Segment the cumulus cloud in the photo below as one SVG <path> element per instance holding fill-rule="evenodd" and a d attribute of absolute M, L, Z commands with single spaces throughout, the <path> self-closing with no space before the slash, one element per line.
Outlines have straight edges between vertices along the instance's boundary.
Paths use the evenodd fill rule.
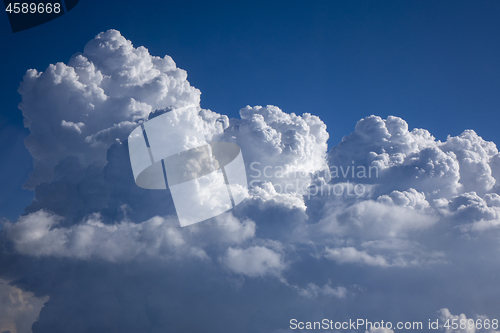
<path fill-rule="evenodd" d="M 28 215 L 6 228 L 17 249 L 23 253 L 35 255 L 61 255 L 87 259 L 94 256 L 114 260 L 136 257 L 140 253 L 157 253 L 162 239 L 173 246 L 179 242 L 198 253 L 200 247 L 194 244 L 210 243 L 195 235 L 202 233 L 198 227 L 170 239 L 163 229 L 169 216 L 176 215 L 172 203 L 156 193 L 137 188 L 131 179 L 125 137 L 140 123 L 172 108 L 194 104 L 197 115 L 191 115 L 192 125 L 209 140 L 234 141 L 242 148 L 250 184 L 250 197 L 231 214 L 208 222 L 224 226 L 224 232 L 203 231 L 205 239 L 239 245 L 256 237 L 303 243 L 313 242 L 325 251 L 326 257 L 339 263 L 352 263 L 376 266 L 390 266 L 441 262 L 442 253 L 425 247 L 411 237 L 420 232 L 434 228 L 439 221 L 450 220 L 464 233 L 496 228 L 498 224 L 498 195 L 494 193 L 498 154 L 495 144 L 484 140 L 469 130 L 444 142 L 437 141 L 427 130 L 410 129 L 403 119 L 392 116 L 385 119 L 372 115 L 359 121 L 354 130 L 327 154 L 328 131 L 321 119 L 308 113 L 301 115 L 289 114 L 275 106 L 248 106 L 240 110 L 240 119 L 233 119 L 199 107 L 200 91 L 189 85 L 186 72 L 178 68 L 170 57 L 152 57 L 144 47 L 136 48 L 115 29 L 100 34 L 86 45 L 83 52 L 72 57 L 68 64 L 50 65 L 44 73 L 28 70 L 19 90 L 24 100 L 20 106 L 31 134 L 25 142 L 35 161 L 34 172 L 27 184 L 35 189 L 35 200 L 27 209 Z M 80 237 L 95 242 L 101 234 L 103 239 L 123 234 L 134 245 L 119 254 L 112 251 L 105 255 L 99 250 L 87 250 L 101 245 L 83 241 L 83 251 L 71 239 Z M 156 242 L 136 242 L 135 235 L 153 228 L 160 228 Z M 270 214 L 289 215 L 288 223 L 275 225 L 265 217 Z M 347 192 L 337 196 L 335 185 L 346 185 Z M 231 248 L 231 255 L 243 255 L 245 250 Z M 118 249 L 118 243 L 111 240 L 108 246 Z M 27 226 L 38 232 L 36 238 Z M 363 189 L 361 196 L 355 189 Z M 225 262 L 231 257 L 227 252 Z"/>
<path fill-rule="evenodd" d="M 302 188 L 307 188 L 312 179 L 311 175 L 326 168 L 327 141 L 329 136 L 324 123 L 319 117 L 306 113 L 300 116 L 283 112 L 279 107 L 269 105 L 265 107 L 259 106 L 252 107 L 248 106 L 240 110 L 240 119 L 232 119 L 229 127 L 225 132 L 225 137 L 233 140 L 241 147 L 247 167 L 248 180 L 254 184 L 271 183 L 274 189 L 281 193 L 291 193 L 298 192 Z"/>
<path fill-rule="evenodd" d="M 469 130 L 444 142 L 437 141 L 427 130 L 410 129 L 403 119 L 392 116 L 385 119 L 372 115 L 359 121 L 354 130 L 327 154 L 328 131 L 321 119 L 308 113 L 301 115 L 289 114 L 275 106 L 248 106 L 240 110 L 240 119 L 233 119 L 199 107 L 200 92 L 189 84 L 186 72 L 178 68 L 170 57 L 152 57 L 144 47 L 136 48 L 117 31 L 111 30 L 100 34 L 86 45 L 83 52 L 72 57 L 68 64 L 51 65 L 45 72 L 28 71 L 19 90 L 23 98 L 21 108 L 30 134 L 25 143 L 35 159 L 35 169 L 28 183 L 35 187 L 35 201 L 26 209 L 29 214 L 7 228 L 18 249 L 36 255 L 34 248 L 42 255 L 61 253 L 78 258 L 88 258 L 94 255 L 83 251 L 79 254 L 66 248 L 71 243 L 65 240 L 58 251 L 44 250 L 42 245 L 53 236 L 52 246 L 58 245 L 57 239 L 90 233 L 97 239 L 101 235 L 135 234 L 138 229 L 152 227 L 153 222 L 175 214 L 172 203 L 149 191 L 140 191 L 131 180 L 124 137 L 141 122 L 176 107 L 195 104 L 198 115 L 192 116 L 192 123 L 207 139 L 236 142 L 242 148 L 250 184 L 250 198 L 226 219 L 226 232 L 215 235 L 206 232 L 207 239 L 233 239 L 237 244 L 257 237 L 269 237 L 281 241 L 313 242 L 327 253 L 326 257 L 340 263 L 352 263 L 376 266 L 406 265 L 412 263 L 434 262 L 439 253 L 418 244 L 413 235 L 432 228 L 440 221 L 452 219 L 463 233 L 497 228 L 498 214 L 495 173 L 498 152 L 494 143 L 485 141 L 474 132 Z M 282 214 L 293 212 L 288 223 L 271 228 L 265 218 L 270 212 Z M 336 195 L 334 186 L 340 184 L 350 186 L 361 185 L 364 192 Z M 198 228 L 193 227 L 190 235 L 181 234 L 167 243 L 195 241 Z M 123 258 L 132 258 L 151 245 L 147 242 L 123 254 Z M 42 236 L 35 239 L 25 226 L 32 220 L 41 221 L 34 227 Z M 420 254 L 411 259 L 402 259 L 411 247 Z M 322 191 L 312 191 L 310 187 L 319 185 Z M 386 254 L 375 253 L 383 247 Z M 329 241 L 323 235 L 332 235 Z"/>
<path fill-rule="evenodd" d="M 124 274 L 121 288 L 134 291 L 124 300 L 122 290 L 90 293 L 106 310 L 115 309 L 111 321 L 129 323 L 120 327 L 122 332 L 164 330 L 166 317 L 181 332 L 188 321 L 176 306 L 190 313 L 218 315 L 211 302 L 216 296 L 236 309 L 224 317 L 236 326 L 263 318 L 270 329 L 249 331 L 274 332 L 282 322 L 268 318 L 274 307 L 285 310 L 276 314 L 282 320 L 299 311 L 320 311 L 329 308 L 340 316 L 347 316 L 344 306 L 356 312 L 361 307 L 394 307 L 409 303 L 391 294 L 396 306 L 385 302 L 378 287 L 385 286 L 384 293 L 391 293 L 393 285 L 414 275 L 418 285 L 436 278 L 441 289 L 449 291 L 459 273 L 453 270 L 466 253 L 483 255 L 498 250 L 497 231 L 500 227 L 500 156 L 494 143 L 486 141 L 470 129 L 441 143 L 425 129 L 412 129 L 399 117 L 368 116 L 357 123 L 354 130 L 328 152 L 326 123 L 310 113 L 290 114 L 276 106 L 244 106 L 237 120 L 200 107 L 200 91 L 189 84 L 185 70 L 179 69 L 170 57 L 151 56 L 145 47 L 135 47 L 115 29 L 99 34 L 68 62 L 51 65 L 43 72 L 28 70 L 19 89 L 22 99 L 21 107 L 30 134 L 25 141 L 34 161 L 34 171 L 25 185 L 35 191 L 35 198 L 17 222 L 3 222 L 2 239 L 7 255 L 0 258 L 10 265 L 14 262 L 46 262 L 70 287 L 75 299 L 61 297 L 58 287 L 66 284 L 55 278 L 41 283 L 51 297 L 34 332 L 44 332 L 55 326 L 59 312 L 83 298 L 93 305 L 77 287 L 85 284 L 80 273 L 68 276 L 65 265 L 87 265 L 85 269 L 108 272 L 104 283 L 108 287 Z M 129 161 L 127 137 L 132 129 L 161 114 L 189 104 L 188 125 L 208 141 L 230 141 L 241 146 L 249 183 L 249 197 L 231 211 L 201 223 L 180 229 L 170 190 L 146 190 L 136 186 Z M 95 325 L 115 329 L 106 320 L 84 311 L 58 326 L 61 332 L 73 331 L 76 322 L 89 331 Z M 43 288 L 28 277 L 22 282 L 33 291 Z M 416 287 L 403 290 L 413 297 L 422 297 Z M 94 276 L 84 275 L 95 286 L 101 286 Z M 186 309 L 186 298 L 199 305 Z M 147 285 L 148 298 L 141 295 L 142 286 Z M 20 276 L 38 275 L 18 269 Z M 224 330 L 212 323 L 210 332 Z M 247 293 L 244 303 L 238 293 Z M 228 311 L 217 308 L 221 317 Z M 429 266 L 441 268 L 430 273 Z M 265 302 L 267 312 L 260 309 Z M 165 276 L 174 276 L 164 283 Z M 279 296 L 267 300 L 276 292 Z"/>
<path fill-rule="evenodd" d="M 59 63 L 50 66 L 43 72 L 28 70 L 19 89 L 22 99 L 20 107 L 23 113 L 25 126 L 31 131 L 24 143 L 32 155 L 35 163 L 33 173 L 25 185 L 30 189 L 41 183 L 53 180 L 53 169 L 60 161 L 68 156 L 77 156 L 85 166 L 95 162 L 105 162 L 106 152 L 116 138 L 125 138 L 136 125 L 135 121 L 146 117 L 151 111 L 172 106 L 177 107 L 194 104 L 199 105 L 201 91 L 189 85 L 186 72 L 178 67 L 169 55 L 162 58 L 150 55 L 147 49 L 143 47 L 136 48 L 115 29 L 100 34 L 86 45 L 82 53 L 75 54 L 67 64 Z"/>
<path fill-rule="evenodd" d="M 494 143 L 485 141 L 472 130 L 464 131 L 459 137 L 448 137 L 447 142 L 441 142 L 435 139 L 428 131 L 421 129 L 414 129 L 409 132 L 407 123 L 400 118 L 391 116 L 384 120 L 376 116 L 371 116 L 360 120 L 357 124 L 354 132 L 344 138 L 342 142 L 331 150 L 329 154 L 329 164 L 347 165 L 353 162 L 357 165 L 370 166 L 376 166 L 380 171 L 380 178 L 369 180 L 380 184 L 381 192 L 390 189 L 405 190 L 411 187 L 433 198 L 449 197 L 457 194 L 461 191 L 469 191 L 473 189 L 483 194 L 492 189 L 496 183 L 490 162 L 499 153 Z"/>

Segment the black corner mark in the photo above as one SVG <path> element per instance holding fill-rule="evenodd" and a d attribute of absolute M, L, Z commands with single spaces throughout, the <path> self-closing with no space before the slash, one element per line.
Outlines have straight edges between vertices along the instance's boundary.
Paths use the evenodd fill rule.
<path fill-rule="evenodd" d="M 7 13 L 12 30 L 14 33 L 28 29 L 45 23 L 65 14 L 65 10 L 68 11 L 74 8 L 78 4 L 79 0 L 4 0 L 5 9 Z"/>

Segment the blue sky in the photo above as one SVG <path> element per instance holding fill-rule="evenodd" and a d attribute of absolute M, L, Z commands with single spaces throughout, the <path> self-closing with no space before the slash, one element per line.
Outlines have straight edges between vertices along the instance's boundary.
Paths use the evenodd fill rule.
<path fill-rule="evenodd" d="M 500 223 L 500 134 L 497 129 L 500 118 L 500 1 L 417 1 L 213 2 L 163 1 L 147 2 L 82 0 L 72 11 L 46 24 L 13 34 L 9 31 L 6 14 L 0 15 L 2 58 L 0 132 L 0 296 L 22 294 L 33 310 L 0 303 L 0 331 L 15 328 L 17 332 L 152 332 L 186 331 L 290 333 L 287 321 L 293 317 L 306 320 L 363 318 L 397 320 L 451 319 L 465 312 L 467 318 L 495 318 L 500 312 L 498 282 Z M 205 137 L 239 144 L 248 170 L 251 161 L 273 168 L 286 167 L 308 174 L 297 180 L 316 187 L 323 182 L 315 176 L 326 166 L 379 167 L 380 177 L 364 179 L 349 176 L 325 181 L 327 190 L 349 182 L 360 184 L 365 191 L 360 197 L 304 196 L 293 185 L 290 194 L 277 191 L 291 179 L 261 178 L 248 199 L 231 211 L 193 227 L 179 228 L 170 194 L 137 188 L 130 168 L 126 137 L 153 109 L 197 103 L 200 91 L 204 118 L 198 124 Z M 20 101 L 30 129 L 24 128 Z M 1 322 L 3 311 L 16 314 Z M 42 162 L 34 167 L 32 155 Z M 22 188 L 27 180 L 31 190 Z"/>

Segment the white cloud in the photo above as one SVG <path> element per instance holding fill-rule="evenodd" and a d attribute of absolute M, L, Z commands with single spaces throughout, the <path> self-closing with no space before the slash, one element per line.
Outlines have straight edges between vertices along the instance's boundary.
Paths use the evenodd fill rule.
<path fill-rule="evenodd" d="M 495 178 L 492 175 L 492 170 L 489 164 L 491 158 L 499 153 L 494 143 L 485 141 L 472 130 L 467 130 L 457 137 L 448 137 L 447 141 L 439 147 L 445 152 L 453 152 L 458 160 L 460 167 L 460 183 L 463 184 L 465 191 L 475 191 L 483 194 L 492 189 L 496 182 Z"/>
<path fill-rule="evenodd" d="M 376 166 L 380 171 L 380 177 L 376 179 L 372 178 L 367 181 L 381 184 L 381 189 L 400 190 L 405 190 L 409 188 L 413 188 L 431 197 L 456 194 L 462 186 L 459 182 L 460 176 L 459 162 L 451 151 L 440 150 L 441 142 L 435 140 L 433 136 L 427 131 L 422 129 L 414 129 L 408 132 L 408 125 L 403 119 L 391 116 L 384 120 L 376 116 L 371 116 L 358 121 L 354 132 L 344 138 L 342 142 L 331 150 L 329 154 L 329 165 L 350 165 L 352 161 L 357 166 Z"/>
<path fill-rule="evenodd" d="M 150 55 L 145 47 L 136 48 L 116 30 L 109 30 L 98 35 L 86 45 L 83 53 L 74 55 L 67 65 L 63 63 L 52 64 L 43 72 L 28 70 L 19 89 L 22 99 L 20 107 L 23 113 L 25 126 L 29 128 L 30 133 L 25 142 L 35 161 L 35 168 L 27 185 L 30 189 L 41 182 L 53 180 L 53 167 L 66 156 L 77 156 L 85 166 L 95 161 L 105 162 L 106 151 L 116 138 L 125 138 L 136 125 L 134 121 L 146 117 L 153 110 L 170 106 L 179 107 L 190 104 L 199 105 L 201 91 L 189 85 L 186 72 L 176 67 L 175 63 L 168 55 L 163 58 Z"/>
<path fill-rule="evenodd" d="M 28 70 L 19 90 L 22 96 L 21 109 L 30 132 L 25 144 L 35 160 L 35 169 L 26 186 L 35 189 L 35 199 L 16 223 L 5 223 L 2 233 L 20 258 L 50 261 L 51 257 L 81 260 L 86 265 L 101 265 L 111 270 L 148 261 L 179 264 L 174 273 L 190 282 L 197 281 L 186 267 L 190 258 L 205 268 L 193 275 L 207 281 L 228 279 L 241 288 L 244 281 L 254 277 L 253 283 L 266 287 L 267 277 L 273 277 L 294 292 L 284 302 L 298 301 L 297 309 L 302 310 L 320 298 L 329 306 L 344 306 L 351 295 L 344 286 L 357 279 L 377 290 L 377 276 L 361 277 L 364 269 L 374 271 L 373 267 L 397 267 L 403 276 L 406 268 L 415 276 L 431 274 L 421 266 L 437 265 L 442 271 L 466 250 L 479 259 L 499 249 L 495 231 L 500 227 L 500 156 L 494 143 L 486 141 L 470 130 L 441 142 L 424 129 L 409 130 L 405 120 L 393 116 L 383 119 L 374 115 L 360 120 L 353 131 L 327 153 L 328 132 L 321 118 L 305 113 L 301 115 L 289 114 L 275 106 L 248 106 L 240 110 L 240 120 L 199 108 L 200 91 L 190 85 L 185 71 L 178 68 L 170 57 L 152 57 L 144 47 L 135 47 L 114 29 L 100 34 L 66 64 L 50 65 L 44 73 Z M 195 105 L 189 123 L 208 140 L 225 140 L 236 142 L 242 149 L 250 182 L 256 180 L 250 191 L 250 197 L 232 211 L 191 227 L 179 229 L 169 191 L 149 191 L 136 187 L 131 172 L 125 138 L 141 122 L 173 107 Z M 302 190 L 313 184 L 327 189 L 349 182 L 351 187 L 358 184 L 367 190 L 361 195 L 303 195 Z M 375 167 L 378 172 L 373 177 L 361 177 L 350 172 L 332 180 L 320 173 L 325 167 Z M 368 289 L 360 289 L 360 305 L 353 297 L 352 306 L 381 303 Z M 460 282 L 453 272 L 438 277 L 442 288 Z M 385 275 L 391 269 L 376 269 L 386 284 L 396 283 L 396 277 Z M 214 296 L 201 283 L 195 291 L 212 302 Z M 163 299 L 175 289 L 169 285 L 155 296 Z M 463 234 L 472 234 L 480 241 L 472 243 Z M 340 285 L 317 284 L 330 278 Z M 59 299 L 54 307 L 64 308 L 66 300 Z M 257 295 L 255 299 L 260 301 L 269 295 Z M 147 308 L 160 308 L 148 303 Z M 137 303 L 135 299 L 123 306 Z"/>
<path fill-rule="evenodd" d="M 83 128 L 85 124 L 81 122 L 77 123 L 76 123 L 69 121 L 62 120 L 61 125 L 62 127 L 80 134 L 82 133 L 82 128 Z"/>
<path fill-rule="evenodd" d="M 388 195 L 381 196 L 375 200 L 367 200 L 354 203 L 343 207 L 333 206 L 318 225 L 321 231 L 336 235 L 345 236 L 359 236 L 366 240 L 386 238 L 389 237 L 401 237 L 415 230 L 425 229 L 431 227 L 437 222 L 438 218 L 436 212 L 427 208 L 429 205 L 423 196 L 411 189 L 407 192 L 403 192 L 395 191 Z"/>
<path fill-rule="evenodd" d="M 189 234 L 192 239 L 192 243 L 201 245 L 222 244 L 226 243 L 233 244 L 240 244 L 255 237 L 256 227 L 256 223 L 248 218 L 241 221 L 230 212 L 226 212 L 202 224 L 196 224 L 189 227 Z"/>
<path fill-rule="evenodd" d="M 189 256 L 201 259 L 207 259 L 206 253 L 199 247 L 187 245 L 180 229 L 177 225 L 177 221 L 156 217 L 142 223 L 121 222 L 113 225 L 104 224 L 98 214 L 91 216 L 82 223 L 74 225 L 69 228 L 57 227 L 58 223 L 62 218 L 43 211 L 39 211 L 23 217 L 15 224 L 5 223 L 4 227 L 19 253 L 35 256 L 44 256 L 67 257 L 87 260 L 92 259 L 99 259 L 113 262 L 130 260 L 144 255 L 169 259 L 178 259 Z"/>
<path fill-rule="evenodd" d="M 230 127 L 225 131 L 226 138 L 233 138 L 237 144 L 241 147 L 247 168 L 248 180 L 253 187 L 263 183 L 271 183 L 280 194 L 295 192 L 307 187 L 311 181 L 311 174 L 326 168 L 327 141 L 329 136 L 324 123 L 319 117 L 306 113 L 302 115 L 288 114 L 275 106 L 269 105 L 265 107 L 259 106 L 252 107 L 248 106 L 240 110 L 241 119 L 231 119 Z"/>
<path fill-rule="evenodd" d="M 270 249 L 260 246 L 254 246 L 244 249 L 229 247 L 226 253 L 222 260 L 227 267 L 232 271 L 236 273 L 251 277 L 262 277 L 268 275 L 278 276 L 285 267 L 281 254 L 277 253 Z"/>
<path fill-rule="evenodd" d="M 230 213 L 223 214 L 203 225 L 196 225 L 189 228 L 180 228 L 176 219 L 172 217 L 165 218 L 157 216 L 141 223 L 134 223 L 125 220 L 111 225 L 102 222 L 102 217 L 98 214 L 92 215 L 80 223 L 67 227 L 57 226 L 64 218 L 41 210 L 22 217 L 15 223 L 5 223 L 4 228 L 19 253 L 34 256 L 49 256 L 75 258 L 84 260 L 97 259 L 113 262 L 129 261 L 143 256 L 179 260 L 188 257 L 203 259 L 209 259 L 203 248 L 221 244 L 238 244 L 243 243 L 255 236 L 255 223 L 248 219 L 241 222 Z"/>
<path fill-rule="evenodd" d="M 494 193 L 498 154 L 495 144 L 485 141 L 472 131 L 466 131 L 457 137 L 449 137 L 445 143 L 436 140 L 427 130 L 410 129 L 403 119 L 391 116 L 386 119 L 372 116 L 359 120 L 354 130 L 327 154 L 328 133 L 322 119 L 307 113 L 301 115 L 289 114 L 275 106 L 248 106 L 240 110 L 240 119 L 233 119 L 199 107 L 200 91 L 189 85 L 186 72 L 178 68 L 170 57 L 152 57 L 144 47 L 135 47 L 114 29 L 97 36 L 86 45 L 83 53 L 73 56 L 68 64 L 50 65 L 45 72 L 28 71 L 19 90 L 24 99 L 21 106 L 30 134 L 25 143 L 35 159 L 35 169 L 28 186 L 49 182 L 37 189 L 36 199 L 28 210 L 29 214 L 7 228 L 18 250 L 26 254 L 126 260 L 144 254 L 162 256 L 160 243 L 166 242 L 175 248 L 202 253 L 202 247 L 217 243 L 242 244 L 256 237 L 269 237 L 282 241 L 313 244 L 338 262 L 382 266 L 401 266 L 443 262 L 442 253 L 419 244 L 418 233 L 435 227 L 443 220 L 450 219 L 465 233 L 494 229 L 499 225 L 500 197 Z M 154 110 L 195 104 L 197 112 L 192 119 L 192 125 L 209 139 L 234 141 L 242 148 L 251 187 L 249 199 L 231 214 L 225 214 L 208 223 L 209 229 L 194 227 L 188 232 L 178 233 L 166 225 L 165 213 L 129 220 L 108 215 L 110 204 L 131 206 L 131 215 L 142 213 L 140 208 L 159 204 L 141 195 L 127 177 L 126 155 L 115 156 L 123 147 L 110 147 L 116 140 L 125 137 L 140 122 L 160 111 Z M 303 197 L 303 191 L 312 181 L 326 187 L 347 181 L 364 186 L 367 191 L 360 197 L 330 196 Z M 358 178 L 347 172 L 341 179 L 322 177 L 320 172 L 327 166 L 350 166 L 377 167 L 376 177 Z M 296 218 L 269 229 L 266 214 L 271 211 L 292 212 Z M 138 240 L 137 235 L 154 229 L 158 233 L 155 241 Z M 118 234 L 135 245 L 125 248 L 120 246 Z M 97 249 L 108 246 L 107 255 Z M 73 156 L 78 160 L 70 163 L 67 156 Z M 57 193 L 67 193 L 67 200 Z"/>
<path fill-rule="evenodd" d="M 325 252 L 325 257 L 329 259 L 333 260 L 341 264 L 346 263 L 355 263 L 366 264 L 372 266 L 378 266 L 385 267 L 389 266 L 385 258 L 379 255 L 375 256 L 370 255 L 364 251 L 360 251 L 352 247 L 345 247 L 343 248 L 333 248 L 335 249 L 326 248 Z"/>
<path fill-rule="evenodd" d="M 298 208 L 304 210 L 307 208 L 304 202 L 303 196 L 295 192 L 287 193 L 276 191 L 276 189 L 271 182 L 264 182 L 250 189 L 249 193 L 255 205 L 262 207 L 271 206 L 278 206 L 285 207 L 289 209 Z"/>

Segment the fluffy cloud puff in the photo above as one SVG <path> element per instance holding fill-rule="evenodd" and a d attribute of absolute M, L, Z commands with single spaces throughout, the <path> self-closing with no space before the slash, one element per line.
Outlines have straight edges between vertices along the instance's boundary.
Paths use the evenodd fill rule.
<path fill-rule="evenodd" d="M 19 89 L 22 99 L 20 107 L 23 113 L 25 126 L 31 131 L 24 143 L 33 157 L 35 165 L 33 173 L 25 185 L 30 189 L 43 182 L 52 181 L 54 174 L 53 169 L 60 161 L 68 156 L 77 156 L 85 166 L 95 162 L 105 162 L 106 152 L 116 138 L 124 139 L 136 125 L 136 120 L 146 118 L 151 111 L 172 106 L 199 105 L 200 91 L 189 84 L 186 71 L 178 68 L 170 56 L 162 58 L 150 55 L 145 47 L 136 48 L 116 30 L 109 30 L 98 35 L 86 45 L 83 52 L 73 56 L 67 64 L 59 63 L 50 66 L 43 72 L 28 70 Z"/>
<path fill-rule="evenodd" d="M 353 163 L 357 166 L 376 166 L 380 172 L 380 178 L 372 178 L 367 181 L 381 184 L 380 191 L 384 192 L 395 189 L 404 190 L 411 188 L 424 192 L 426 196 L 434 198 L 444 197 L 448 198 L 461 192 L 468 191 L 475 191 L 483 195 L 492 189 L 497 180 L 493 171 L 498 157 L 498 151 L 494 143 L 485 141 L 472 130 L 464 131 L 459 137 L 448 137 L 447 142 L 441 142 L 435 139 L 428 131 L 421 129 L 414 129 L 409 132 L 407 123 L 400 118 L 391 116 L 384 120 L 376 116 L 371 116 L 360 120 L 357 124 L 354 132 L 344 138 L 341 143 L 332 149 L 329 154 L 329 165 L 349 165 Z"/>
<path fill-rule="evenodd" d="M 223 260 L 229 269 L 236 273 L 237 273 L 252 277 L 263 276 L 270 274 L 278 274 L 286 267 L 282 261 L 281 255 L 268 248 L 259 246 L 255 246 L 246 249 L 228 248 L 227 252 Z"/>
<path fill-rule="evenodd" d="M 325 158 L 327 151 L 327 141 L 329 136 L 326 130 L 326 125 L 316 116 L 306 113 L 300 116 L 293 114 L 288 114 L 275 106 L 258 106 L 252 107 L 248 106 L 240 110 L 240 119 L 231 119 L 230 126 L 225 132 L 226 139 L 233 140 L 241 147 L 247 167 L 247 173 L 249 180 L 253 184 L 272 183 L 274 187 L 278 187 L 278 192 L 284 194 L 298 192 L 302 186 L 307 188 L 311 180 L 311 175 L 325 168 L 326 164 Z M 265 185 L 260 187 L 266 189 Z"/>

